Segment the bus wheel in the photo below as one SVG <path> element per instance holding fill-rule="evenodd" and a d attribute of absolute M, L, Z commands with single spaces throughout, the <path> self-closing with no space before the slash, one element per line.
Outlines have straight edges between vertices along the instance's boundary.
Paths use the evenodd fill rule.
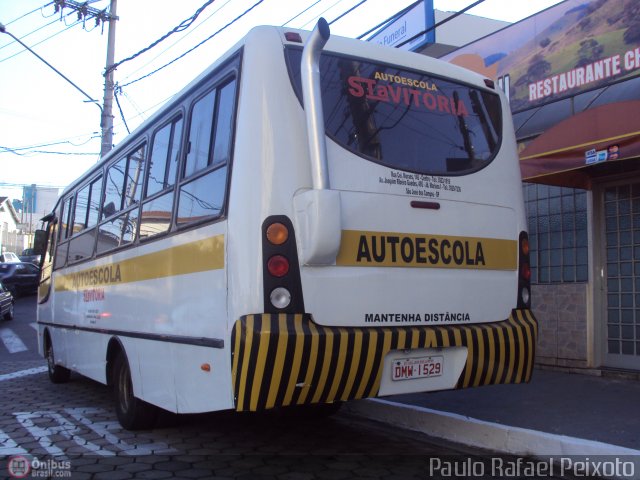
<path fill-rule="evenodd" d="M 134 397 L 130 371 L 126 358 L 123 354 L 118 354 L 115 360 L 114 367 L 113 383 L 115 398 L 116 413 L 121 426 L 128 430 L 150 429 L 154 425 L 158 412 L 158 408 Z"/>
<path fill-rule="evenodd" d="M 63 366 L 56 365 L 55 360 L 53 345 L 52 341 L 47 337 L 46 347 L 45 354 L 47 362 L 48 370 L 48 375 L 51 382 L 55 384 L 66 383 L 70 378 L 71 371 Z"/>

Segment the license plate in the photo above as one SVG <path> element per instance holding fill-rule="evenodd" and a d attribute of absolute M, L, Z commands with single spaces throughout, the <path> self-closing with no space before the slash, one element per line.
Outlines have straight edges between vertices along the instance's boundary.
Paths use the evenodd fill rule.
<path fill-rule="evenodd" d="M 443 374 L 443 356 L 428 356 L 430 357 L 410 358 L 400 358 L 393 361 L 392 368 L 392 380 L 396 381 L 440 376 Z"/>

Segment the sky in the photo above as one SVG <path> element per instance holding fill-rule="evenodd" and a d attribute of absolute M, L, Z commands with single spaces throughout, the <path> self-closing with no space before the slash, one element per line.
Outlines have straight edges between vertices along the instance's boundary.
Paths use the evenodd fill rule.
<path fill-rule="evenodd" d="M 0 196 L 22 198 L 22 185 L 31 185 L 64 187 L 98 161 L 100 148 L 100 107 L 103 97 L 108 25 L 96 26 L 94 21 L 80 22 L 70 7 L 56 13 L 53 0 L 0 0 L 0 23 L 98 103 L 93 103 L 36 57 L 18 44 L 8 34 L 0 34 Z M 114 103 L 114 144 L 121 142 L 127 136 L 127 127 L 132 131 L 175 93 L 179 91 L 255 25 L 286 25 L 293 28 L 312 29 L 318 17 L 323 16 L 330 22 L 363 0 L 217 0 L 207 6 L 187 29 L 171 36 L 147 52 L 118 66 L 114 78 L 121 88 L 118 97 L 123 114 Z M 120 61 L 148 46 L 195 13 L 208 0 L 183 0 L 176 2 L 153 0 L 117 0 L 115 60 Z M 356 37 L 411 4 L 413 0 L 367 0 L 331 26 L 332 35 Z M 518 21 L 559 2 L 559 0 L 486 0 L 467 13 L 510 22 Z M 172 60 L 224 27 L 252 7 L 250 11 L 210 40 L 170 66 L 142 80 L 136 80 Z M 443 11 L 457 11 L 471 4 L 474 0 L 434 0 L 434 8 Z M 93 0 L 89 6 L 102 10 L 109 6 L 109 0 Z"/>

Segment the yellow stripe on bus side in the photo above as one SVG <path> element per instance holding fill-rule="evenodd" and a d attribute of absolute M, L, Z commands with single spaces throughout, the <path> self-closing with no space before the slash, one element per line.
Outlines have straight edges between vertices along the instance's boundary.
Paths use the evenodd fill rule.
<path fill-rule="evenodd" d="M 515 270 L 517 263 L 517 240 L 419 234 L 343 230 L 340 249 L 336 261 L 337 266 L 386 267 L 450 268 L 461 269 Z"/>
<path fill-rule="evenodd" d="M 128 283 L 161 278 L 220 269 L 224 269 L 224 234 L 169 248 L 164 250 L 123 260 L 119 262 L 110 263 L 72 273 L 55 276 L 55 291 L 75 291 L 89 288 Z"/>

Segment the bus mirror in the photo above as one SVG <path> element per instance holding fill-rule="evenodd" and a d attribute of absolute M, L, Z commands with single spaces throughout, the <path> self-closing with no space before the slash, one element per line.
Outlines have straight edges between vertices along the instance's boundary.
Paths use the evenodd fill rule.
<path fill-rule="evenodd" d="M 116 213 L 116 208 L 114 203 L 112 202 L 107 203 L 109 204 L 104 205 L 103 210 L 103 217 L 101 218 L 107 218 L 111 216 Z"/>
<path fill-rule="evenodd" d="M 34 243 L 33 247 L 35 255 L 44 255 L 46 251 L 47 241 L 47 232 L 44 230 L 36 230 L 34 237 Z"/>

